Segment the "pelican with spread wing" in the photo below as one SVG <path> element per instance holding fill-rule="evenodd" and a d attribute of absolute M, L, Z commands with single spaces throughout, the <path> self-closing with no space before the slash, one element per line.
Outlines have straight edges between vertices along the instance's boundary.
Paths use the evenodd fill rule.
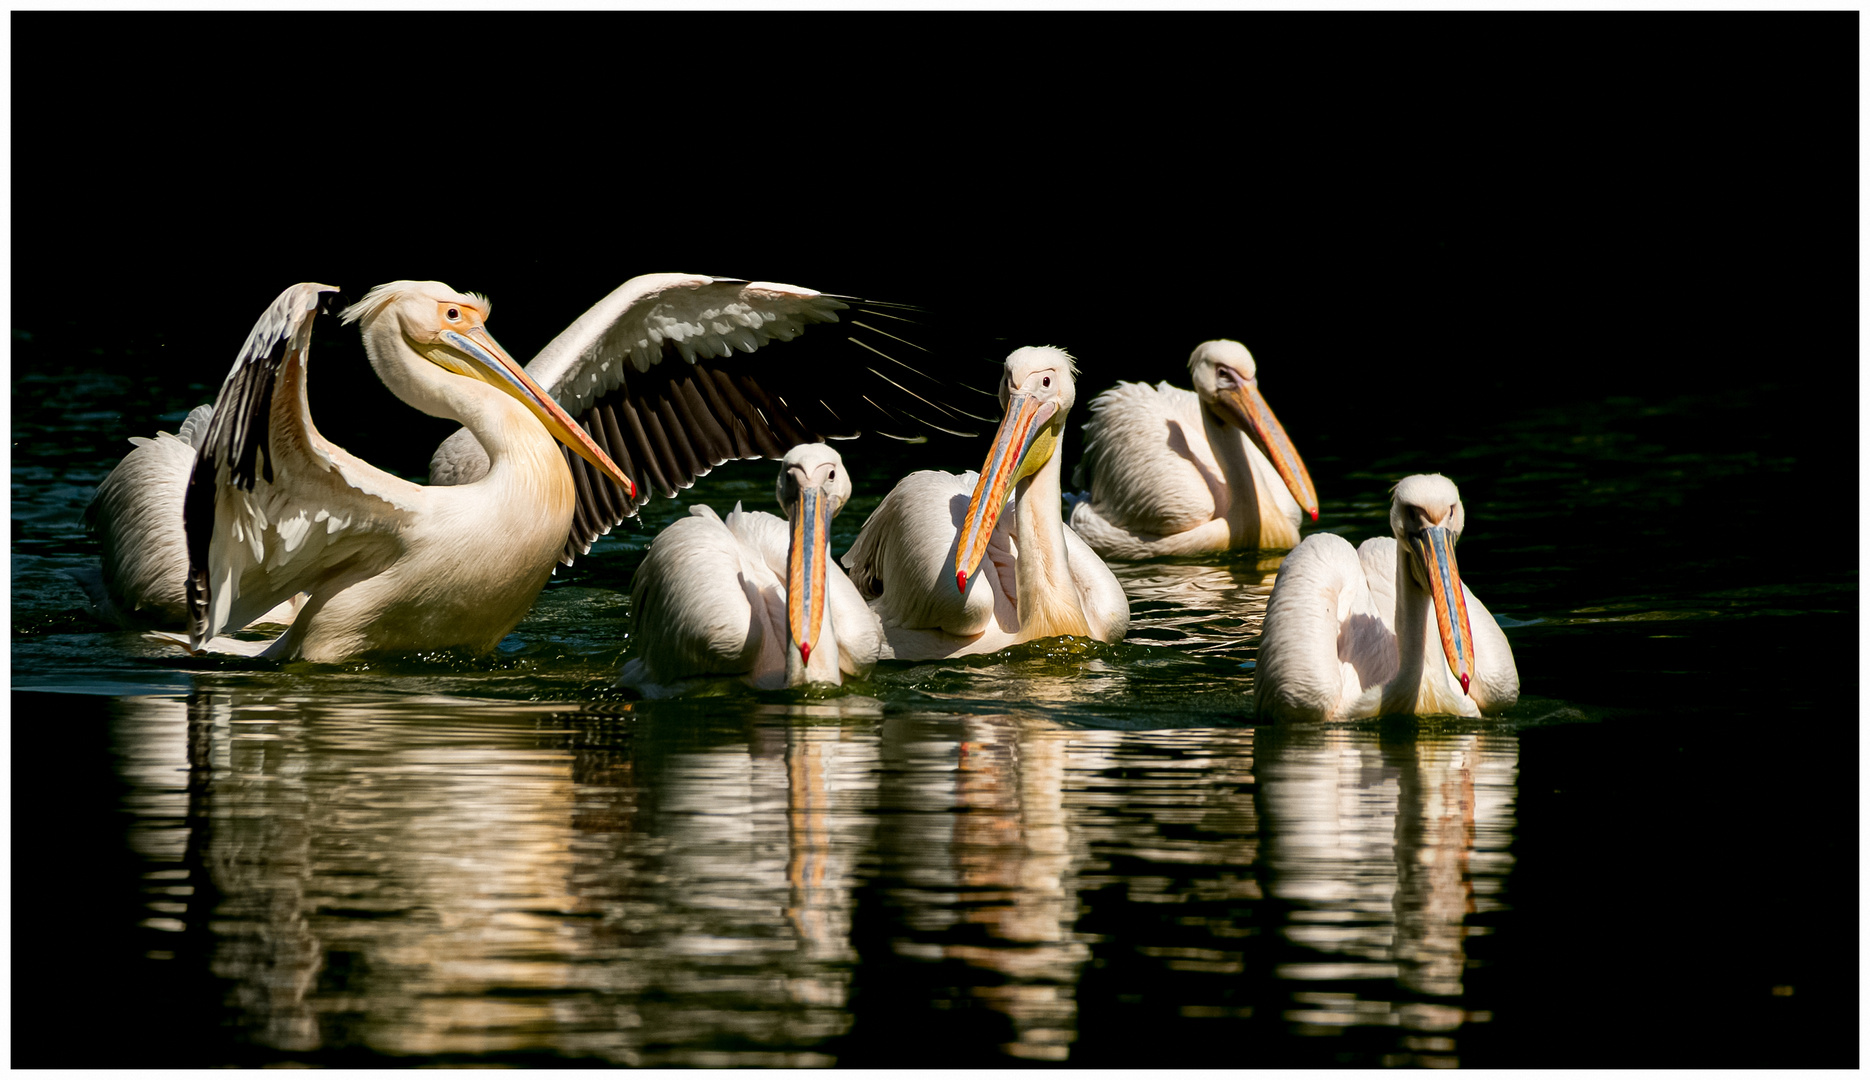
<path fill-rule="evenodd" d="M 788 520 L 736 507 L 724 521 L 707 506 L 699 504 L 656 536 L 633 580 L 632 606 L 638 655 L 626 664 L 618 680 L 653 697 L 671 696 L 695 678 L 730 676 L 762 689 L 841 683 L 843 675 L 863 675 L 873 667 L 883 645 L 878 621 L 829 553 L 830 523 L 850 497 L 851 483 L 839 454 L 825 443 L 797 445 L 782 459 L 776 494 Z"/>
<path fill-rule="evenodd" d="M 1059 452 L 1067 414 L 1075 399 L 1075 361 L 1063 349 L 1028 346 L 1009 354 L 998 393 L 1005 413 L 981 473 L 959 475 L 935 471 L 914 472 L 897 484 L 867 519 L 843 562 L 883 625 L 886 658 L 914 660 L 993 652 L 1023 642 L 1064 634 L 1117 642 L 1128 631 L 1128 600 L 1113 573 L 1062 519 Z"/>
<path fill-rule="evenodd" d="M 187 646 L 195 651 L 301 593 L 306 599 L 287 629 L 259 654 L 268 658 L 333 662 L 368 653 L 454 648 L 487 652 L 520 621 L 550 576 L 572 519 L 576 492 L 555 444 L 560 439 L 627 491 L 631 482 L 551 398 L 497 344 L 485 328 L 486 301 L 435 282 L 400 281 L 379 286 L 342 313 L 344 322 L 359 324 L 372 368 L 398 398 L 423 412 L 464 422 L 487 450 L 489 467 L 477 482 L 453 487 L 415 485 L 368 464 L 326 440 L 311 421 L 306 393 L 311 328 L 330 286 L 305 283 L 285 290 L 255 325 L 224 384 L 200 441 L 182 509 L 187 556 Z"/>
<path fill-rule="evenodd" d="M 1302 510 L 1315 522 L 1319 507 L 1309 474 L 1285 431 L 1258 390 L 1254 357 L 1238 342 L 1217 339 L 1198 346 L 1188 360 L 1194 392 L 1162 384 L 1121 383 L 1093 399 L 1085 426 L 1086 450 L 1072 480 L 1087 492 L 1074 498 L 1070 524 L 1094 550 L 1106 558 L 1134 559 L 1245 548 L 1292 548 L 1298 544 Z"/>
<path fill-rule="evenodd" d="M 628 280 L 561 333 L 527 367 L 525 376 L 578 421 L 580 448 L 562 454 L 572 488 L 572 508 L 556 561 L 568 564 L 599 536 L 637 511 L 653 490 L 669 497 L 727 459 L 781 456 L 790 445 L 869 432 L 913 440 L 934 429 L 963 435 L 978 419 L 952 406 L 958 387 L 891 356 L 916 347 L 891 333 L 903 320 L 883 307 L 790 285 L 682 274 L 655 274 Z M 192 413 L 178 434 L 131 441 L 137 446 L 101 485 L 86 515 L 102 549 L 102 566 L 74 573 L 102 615 L 126 626 L 181 626 L 186 624 L 189 555 L 182 524 L 182 500 L 215 412 L 205 406 Z M 746 355 L 775 341 L 789 341 L 814 325 L 840 322 L 849 319 L 847 358 L 829 378 L 823 364 L 789 364 Z M 492 461 L 484 435 L 470 423 L 439 447 L 431 463 L 432 488 L 471 486 L 487 477 Z M 586 455 L 593 446 L 610 457 L 628 489 Z M 259 618 L 268 622 L 290 622 L 295 601 L 289 600 Z"/>
<path fill-rule="evenodd" d="M 1502 710 L 1518 701 L 1519 681 L 1511 648 L 1495 619 L 1461 580 L 1454 552 L 1466 520 L 1457 485 L 1440 474 L 1405 477 L 1394 489 L 1389 519 L 1393 536 L 1368 539 L 1356 549 L 1334 533 L 1310 535 L 1282 562 L 1266 609 L 1256 673 L 1256 712 L 1261 720 L 1342 720 L 1393 714 L 1477 716 Z"/>

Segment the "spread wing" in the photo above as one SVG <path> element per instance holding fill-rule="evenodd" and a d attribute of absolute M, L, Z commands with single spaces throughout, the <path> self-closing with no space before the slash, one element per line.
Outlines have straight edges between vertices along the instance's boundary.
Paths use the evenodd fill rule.
<path fill-rule="evenodd" d="M 903 335 L 915 333 L 909 310 L 833 296 L 794 286 L 683 274 L 656 274 L 631 279 L 574 322 L 526 366 L 529 374 L 556 397 L 638 486 L 635 500 L 599 477 L 582 459 L 566 454 L 578 492 L 578 507 L 562 561 L 568 565 L 609 529 L 635 513 L 654 491 L 668 498 L 728 459 L 779 458 L 793 445 L 872 432 L 919 442 L 931 430 L 968 436 L 997 421 L 965 410 L 998 411 L 991 391 L 969 390 L 933 373 L 935 365 Z M 431 483 L 468 483 L 485 474 L 485 453 L 464 430 L 445 442 L 431 463 Z M 791 341 L 815 324 L 844 323 L 843 341 L 818 332 L 834 349 L 791 347 L 769 355 L 764 345 Z"/>
<path fill-rule="evenodd" d="M 303 282 L 284 290 L 255 324 L 221 389 L 197 454 L 184 499 L 183 516 L 189 566 L 186 586 L 190 647 L 196 649 L 217 633 L 242 627 L 280 602 L 336 576 L 364 577 L 388 565 L 401 550 L 397 536 L 419 499 L 419 488 L 364 463 L 323 438 L 312 423 L 306 398 L 306 364 L 313 322 L 334 287 Z"/>

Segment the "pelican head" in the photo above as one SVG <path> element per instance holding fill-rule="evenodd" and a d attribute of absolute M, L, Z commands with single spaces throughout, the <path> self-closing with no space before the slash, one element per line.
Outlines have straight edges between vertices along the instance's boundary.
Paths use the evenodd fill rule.
<path fill-rule="evenodd" d="M 1004 414 L 970 500 L 956 552 L 956 577 L 958 589 L 965 594 L 969 575 L 984 556 L 991 533 L 1016 485 L 1042 468 L 1057 455 L 1067 413 L 1075 401 L 1075 361 L 1064 349 L 1048 347 L 1022 347 L 1008 355 L 999 394 Z"/>
<path fill-rule="evenodd" d="M 814 643 L 820 639 L 826 599 L 826 569 L 829 559 L 829 524 L 849 499 L 852 486 L 839 454 L 825 443 L 795 445 L 782 459 L 776 495 L 790 523 L 787 590 L 788 622 L 791 641 L 796 645 L 801 665 L 809 665 Z"/>
<path fill-rule="evenodd" d="M 537 385 L 488 332 L 484 323 L 492 305 L 481 295 L 460 293 L 440 282 L 397 281 L 377 286 L 341 314 L 342 323 L 360 322 L 371 363 L 390 390 L 425 412 L 457 419 L 447 405 L 446 379 L 436 379 L 434 369 L 490 384 L 520 401 L 544 426 L 549 433 L 635 497 L 634 484 L 550 395 Z"/>
<path fill-rule="evenodd" d="M 1464 510 L 1456 484 L 1440 474 L 1407 476 L 1394 487 L 1389 523 L 1398 544 L 1415 557 L 1405 559 L 1417 584 L 1431 595 L 1444 653 L 1450 668 L 1466 694 L 1474 671 L 1474 641 L 1454 551 L 1464 526 Z"/>
<path fill-rule="evenodd" d="M 1241 431 L 1266 455 L 1300 506 L 1316 522 L 1318 515 L 1317 500 L 1310 476 L 1287 434 L 1257 388 L 1255 361 L 1249 351 L 1238 342 L 1223 339 L 1204 342 L 1194 350 L 1188 361 L 1194 388 L 1204 408 L 1222 422 Z"/>

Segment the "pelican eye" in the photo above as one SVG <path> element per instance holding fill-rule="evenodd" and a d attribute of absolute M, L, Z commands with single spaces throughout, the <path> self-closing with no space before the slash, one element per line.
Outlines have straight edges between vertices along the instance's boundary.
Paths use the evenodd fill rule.
<path fill-rule="evenodd" d="M 458 308 L 450 307 L 445 311 L 445 317 L 451 322 L 457 322 L 460 318 L 460 313 Z"/>
<path fill-rule="evenodd" d="M 836 472 L 835 468 L 830 470 L 828 476 L 828 480 L 836 480 Z"/>
<path fill-rule="evenodd" d="M 1049 376 L 1042 379 L 1042 387 L 1050 387 L 1051 383 L 1051 380 Z"/>

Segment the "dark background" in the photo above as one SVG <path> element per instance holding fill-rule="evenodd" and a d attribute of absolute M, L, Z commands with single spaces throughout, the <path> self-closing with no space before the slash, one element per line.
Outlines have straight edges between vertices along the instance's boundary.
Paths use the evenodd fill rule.
<path fill-rule="evenodd" d="M 1262 385 L 1326 493 L 1377 444 L 1417 447 L 1407 471 L 1456 468 L 1463 426 L 1570 408 L 1584 430 L 1605 402 L 1744 394 L 1760 402 L 1749 425 L 1683 440 L 1759 440 L 1799 466 L 1778 484 L 1733 493 L 1783 505 L 1783 534 L 1723 534 L 1719 505 L 1669 520 L 1721 543 L 1772 547 L 1810 530 L 1840 559 L 1856 552 L 1858 24 L 1857 14 L 987 14 L 739 13 L 568 15 L 305 13 L 253 15 L 13 13 L 12 323 L 14 367 L 83 362 L 213 393 L 254 319 L 284 286 L 306 279 L 340 285 L 351 299 L 383 280 L 432 277 L 494 299 L 493 334 L 522 359 L 627 277 L 670 270 L 753 277 L 923 306 L 954 370 L 987 370 L 1014 344 L 1061 344 L 1080 357 L 1082 400 L 1118 378 L 1181 379 L 1188 351 L 1211 336 L 1242 339 L 1260 360 Z M 1512 899 L 1529 926 L 1563 927 L 1499 966 L 1516 993 L 1555 1003 L 1533 1028 L 1502 1023 L 1473 1048 L 1476 1062 L 1681 1065 L 1680 1032 L 1716 1031 L 1687 1058 L 1700 1064 L 1854 1064 L 1853 1014 L 1729 1015 L 1674 983 L 1630 987 L 1648 1006 L 1612 1023 L 1625 1052 L 1602 1059 L 1602 1032 L 1570 1046 L 1551 1031 L 1606 1022 L 1563 1010 L 1595 990 L 1569 960 L 1620 917 L 1607 900 L 1528 862 Z M 1810 921 L 1792 856 L 1822 842 L 1818 824 L 1793 836 L 1751 825 L 1730 853 L 1688 840 L 1658 866 L 1646 846 L 1608 847 L 1631 876 L 1688 880 L 1732 858 L 1764 897 L 1752 911 L 1658 909 L 1654 971 L 1695 973 L 1701 946 L 1746 930 L 1748 946 L 1708 994 L 1792 955 L 1799 985 L 1855 980 L 1855 957 L 1820 935 L 1853 900 L 1825 894 Z M 1638 728 L 1619 735 L 1624 755 L 1686 753 L 1680 786 L 1640 792 L 1581 726 L 1526 735 L 1523 827 L 1548 845 L 1582 844 L 1720 797 L 1725 758 L 1748 744 Z M 415 476 L 452 423 L 414 416 L 369 376 L 353 335 L 324 322 L 312 392 L 320 428 L 365 458 Z M 1756 798 L 1807 823 L 1857 820 L 1849 762 L 1828 761 L 1828 785 L 1790 765 Z M 1735 650 L 1736 680 L 1851 673 L 1830 723 L 1853 723 L 1854 649 L 1831 639 L 1766 672 Z M 15 830 L 15 860 L 60 862 L 104 827 L 73 811 L 68 831 Z M 1816 719 L 1760 711 L 1741 718 L 1760 729 Z M 104 775 L 72 807 L 114 805 Z M 120 987 L 126 1024 L 153 999 Z M 64 959 L 49 951 L 14 961 L 47 973 Z M 153 418 L 125 416 L 123 436 L 150 434 Z M 1563 541 L 1614 545 L 1614 528 Z M 1544 790 L 1588 791 L 1558 807 Z M 159 1007 L 140 1021 L 160 1044 Z M 16 1009 L 15 1029 L 51 1021 Z"/>
<path fill-rule="evenodd" d="M 24 363 L 71 346 L 104 348 L 97 361 L 199 382 L 208 401 L 255 317 L 284 286 L 305 279 L 340 285 L 348 299 L 387 279 L 435 278 L 494 300 L 493 333 L 522 360 L 628 276 L 670 270 L 758 278 L 925 307 L 958 371 L 1024 344 L 1057 343 L 1080 357 L 1085 397 L 1118 378 L 1180 378 L 1193 345 L 1221 335 L 1245 341 L 1262 363 L 1262 387 L 1301 446 L 1352 454 L 1359 430 L 1418 426 L 1426 455 L 1456 447 L 1461 414 L 1493 418 L 1533 406 L 1811 384 L 1786 425 L 1854 436 L 1857 22 L 1853 14 L 1101 14 L 629 13 L 578 15 L 305 13 L 13 14 L 13 328 L 33 334 Z M 330 437 L 367 458 L 417 476 L 447 422 L 411 416 L 364 371 L 354 335 L 325 326 L 313 392 L 361 374 L 317 419 Z"/>

